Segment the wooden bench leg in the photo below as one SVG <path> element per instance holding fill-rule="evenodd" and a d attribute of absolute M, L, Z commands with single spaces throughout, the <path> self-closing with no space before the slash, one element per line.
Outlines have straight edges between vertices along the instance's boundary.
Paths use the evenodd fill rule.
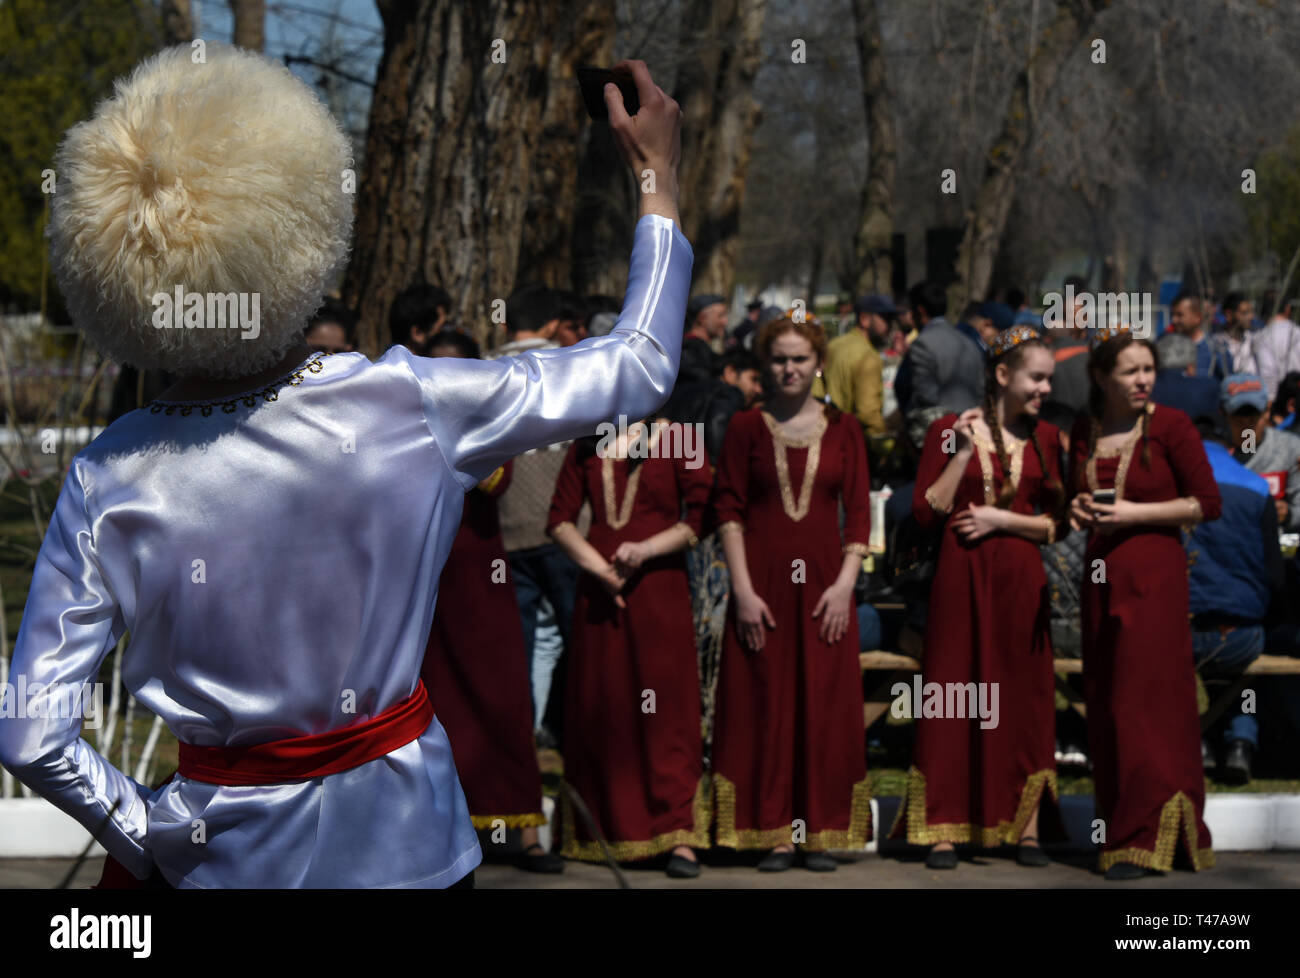
<path fill-rule="evenodd" d="M 1247 684 L 1247 676 L 1243 674 L 1228 685 L 1224 691 L 1210 700 L 1209 706 L 1201 719 L 1201 730 L 1204 735 L 1211 726 L 1232 704 L 1233 700 L 1238 697 Z"/>
<path fill-rule="evenodd" d="M 894 700 L 892 691 L 894 684 L 901 681 L 910 683 L 914 673 L 899 671 L 895 671 L 888 674 L 886 680 L 877 685 L 865 699 L 863 710 L 864 730 L 869 727 L 889 710 Z"/>

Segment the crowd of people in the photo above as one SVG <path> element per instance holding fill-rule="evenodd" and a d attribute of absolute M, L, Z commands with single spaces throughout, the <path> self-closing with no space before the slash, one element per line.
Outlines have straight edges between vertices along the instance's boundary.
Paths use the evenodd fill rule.
<path fill-rule="evenodd" d="M 1047 865 L 1038 839 L 1061 840 L 1057 767 L 1091 771 L 1106 832 L 1099 865 L 1114 879 L 1169 869 L 1180 842 L 1194 869 L 1212 864 L 1202 771 L 1233 785 L 1249 780 L 1261 722 L 1255 710 L 1236 707 L 1202 741 L 1195 678 L 1233 679 L 1264 651 L 1296 654 L 1299 628 L 1281 599 L 1297 570 L 1282 559 L 1278 533 L 1300 530 L 1299 331 L 1288 303 L 1266 294 L 1262 323 L 1241 293 L 1228 294 L 1220 311 L 1192 293 L 1179 294 L 1158 343 L 1120 324 L 1088 324 L 1082 303 L 1054 330 L 1011 288 L 1001 301 L 974 303 L 952 324 L 943 286 L 923 281 L 904 296 L 865 295 L 823 321 L 754 301 L 731 329 L 723 295 L 697 294 L 688 302 L 678 383 L 659 415 L 602 449 L 594 437 L 522 455 L 472 492 L 443 585 L 425 667 L 433 695 L 461 702 L 443 711 L 476 825 L 523 827 L 522 869 L 560 873 L 564 863 L 536 841 L 541 815 L 533 746 L 559 747 L 580 814 L 563 794 L 564 857 L 637 860 L 667 853 L 670 876 L 698 876 L 700 848 L 765 849 L 759 870 L 835 869 L 829 850 L 858 847 L 871 835 L 857 652 L 879 647 L 888 631 L 874 605 L 902 601 L 922 640 L 925 683 L 997 687 L 1001 717 L 992 725 L 917 710 L 912 760 L 894 835 L 929 848 L 929 867 L 957 866 L 955 844 L 1014 845 L 1021 865 Z M 609 321 L 616 302 L 531 286 L 512 294 L 495 356 L 573 345 Z M 480 357 L 479 346 L 453 323 L 450 297 L 424 285 L 399 295 L 390 320 L 392 340 L 423 356 Z M 709 464 L 628 450 L 638 436 L 652 448 L 666 423 L 700 426 Z M 1053 656 L 1083 657 L 1087 723 L 1056 705 Z M 321 349 L 345 347 L 351 322 L 345 310 L 327 304 L 308 330 Z M 887 494 L 885 553 L 870 550 L 871 490 Z M 1296 722 L 1300 701 L 1284 683 L 1263 723 Z M 488 563 L 505 558 L 512 588 L 486 587 Z M 1063 284 L 1081 296 L 1088 283 L 1074 276 Z M 899 572 L 900 551 L 921 564 Z"/>
<path fill-rule="evenodd" d="M 664 859 L 670 876 L 696 878 L 709 845 L 761 852 L 760 871 L 835 871 L 834 850 L 859 849 L 874 835 L 859 653 L 882 644 L 888 595 L 923 634 L 922 675 L 910 704 L 916 742 L 893 834 L 929 848 L 928 866 L 954 868 L 957 844 L 1009 844 L 1028 868 L 1049 862 L 1038 839 L 1058 835 L 1053 656 L 1081 655 L 1101 870 L 1114 880 L 1213 862 L 1203 773 L 1218 752 L 1201 738 L 1195 671 L 1233 675 L 1265 650 L 1295 652 L 1294 563 L 1282 560 L 1278 528 L 1296 526 L 1296 334 L 1285 298 L 1268 299 L 1263 324 L 1237 293 L 1215 310 L 1196 296 L 1180 296 L 1163 347 L 1121 323 L 1088 324 L 1075 308 L 1060 329 L 1044 329 L 1020 292 L 968 307 L 953 325 L 942 285 L 923 281 L 902 298 L 862 296 L 833 329 L 804 312 L 752 304 L 732 331 L 721 295 L 689 295 L 694 256 L 676 206 L 681 112 L 640 62 L 627 62 L 640 107 L 629 117 L 616 84 L 604 88 L 611 131 L 630 173 L 656 172 L 658 191 L 640 195 L 625 297 L 585 299 L 533 284 L 508 297 L 503 333 L 485 354 L 445 290 L 416 285 L 390 305 L 391 349 L 375 360 L 350 352 L 350 313 L 318 299 L 347 253 L 353 204 L 335 179 L 351 160 L 347 139 L 312 93 L 281 65 L 239 49 L 213 49 L 199 68 L 183 45 L 150 58 L 61 143 L 50 230 L 53 265 L 73 318 L 107 356 L 137 368 L 136 397 L 153 388 L 146 372 L 176 378 L 81 450 L 65 475 L 34 570 L 10 672 L 41 689 L 90 683 L 128 630 L 122 683 L 179 738 L 177 776 L 150 788 L 117 768 L 82 737 L 81 718 L 39 710 L 0 722 L 0 763 L 87 829 L 131 878 L 180 887 L 472 887 L 482 832 L 520 831 L 522 870 L 555 874 L 571 859 Z M 269 314 L 257 336 L 156 328 L 146 314 L 160 277 L 254 288 Z M 1249 777 L 1254 740 L 1299 711 L 1294 695 L 1223 718 L 1224 779 Z M 544 805 L 536 748 L 551 742 L 564 754 L 562 839 L 558 854 L 541 844 Z M 188 126 L 195 100 L 222 106 L 206 126 Z M 885 495 L 883 548 L 871 518 Z"/>

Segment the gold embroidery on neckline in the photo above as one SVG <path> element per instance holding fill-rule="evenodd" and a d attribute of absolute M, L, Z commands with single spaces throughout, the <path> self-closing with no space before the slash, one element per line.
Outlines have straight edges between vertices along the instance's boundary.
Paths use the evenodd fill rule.
<path fill-rule="evenodd" d="M 810 508 L 812 490 L 820 460 L 822 438 L 829 427 L 824 413 L 819 417 L 812 433 L 802 438 L 792 438 L 781 432 L 774 418 L 765 412 L 761 413 L 772 437 L 776 467 L 783 508 L 792 521 L 798 522 L 805 518 Z M 786 447 L 805 447 L 808 453 L 797 503 L 793 495 Z"/>
<path fill-rule="evenodd" d="M 629 475 L 621 507 L 615 504 L 615 483 L 612 456 L 606 455 L 602 460 L 601 472 L 603 495 L 606 513 L 606 523 L 614 530 L 622 529 L 630 521 L 636 494 L 645 460 Z M 651 450 L 657 445 L 662 427 L 656 424 L 648 442 Z"/>
<path fill-rule="evenodd" d="M 244 406 L 252 407 L 260 396 L 265 402 L 278 401 L 278 389 L 285 385 L 298 386 L 303 382 L 306 372 L 319 373 L 323 368 L 323 359 L 334 354 L 326 352 L 317 352 L 304 364 L 261 389 L 244 392 L 229 398 L 206 401 L 172 401 L 155 399 L 145 406 L 152 414 L 163 413 L 170 416 L 176 413 L 187 417 L 197 409 L 202 417 L 211 416 L 215 407 L 220 407 L 223 413 L 234 413 L 241 402 Z"/>
<path fill-rule="evenodd" d="M 1085 467 L 1086 476 L 1090 492 L 1096 492 L 1100 488 L 1096 470 L 1097 459 L 1119 456 L 1119 461 L 1115 476 L 1114 486 L 1116 503 L 1122 499 L 1128 470 L 1139 439 L 1142 434 L 1143 420 L 1140 415 L 1135 422 L 1133 428 L 1125 438 L 1119 449 L 1106 451 L 1094 450 Z M 1150 401 L 1146 407 L 1146 414 L 1153 414 L 1155 405 Z"/>
<path fill-rule="evenodd" d="M 995 505 L 997 497 L 994 488 L 992 457 L 996 452 L 996 446 L 972 429 L 971 438 L 977 449 L 977 455 L 981 470 L 986 505 Z M 1011 485 L 1018 490 L 1023 467 L 1024 451 L 1029 439 L 1020 439 L 1010 435 L 1004 429 L 1003 438 L 1010 462 L 1010 472 L 1008 477 Z"/>

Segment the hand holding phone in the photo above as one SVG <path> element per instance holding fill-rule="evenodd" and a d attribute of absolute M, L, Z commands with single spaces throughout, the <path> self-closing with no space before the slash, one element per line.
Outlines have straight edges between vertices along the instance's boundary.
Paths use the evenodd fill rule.
<path fill-rule="evenodd" d="M 623 100 L 625 110 L 629 116 L 634 115 L 639 111 L 640 103 L 635 81 L 629 71 L 585 66 L 577 67 L 577 76 L 585 106 L 590 117 L 594 120 L 607 122 L 610 118 L 604 94 L 605 85 L 612 83 L 618 87 Z"/>
<path fill-rule="evenodd" d="M 682 112 L 677 103 L 655 84 L 644 62 L 634 60 L 617 63 L 610 71 L 613 77 L 604 82 L 600 94 L 608 113 L 610 128 L 621 156 L 630 168 L 640 188 L 639 215 L 655 214 L 681 225 L 678 210 L 678 169 L 680 160 Z M 629 105 L 627 91 L 623 86 L 622 78 L 630 78 L 635 96 L 635 105 Z"/>

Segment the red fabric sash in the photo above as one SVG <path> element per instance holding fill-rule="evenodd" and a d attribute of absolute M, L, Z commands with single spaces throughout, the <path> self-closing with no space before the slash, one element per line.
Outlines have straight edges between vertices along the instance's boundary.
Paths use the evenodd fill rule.
<path fill-rule="evenodd" d="M 212 747 L 179 743 L 178 774 L 192 780 L 227 786 L 269 785 L 309 780 L 341 772 L 381 757 L 421 736 L 434 718 L 434 709 L 421 679 L 411 696 L 370 719 L 351 726 L 323 733 L 240 747 Z"/>

